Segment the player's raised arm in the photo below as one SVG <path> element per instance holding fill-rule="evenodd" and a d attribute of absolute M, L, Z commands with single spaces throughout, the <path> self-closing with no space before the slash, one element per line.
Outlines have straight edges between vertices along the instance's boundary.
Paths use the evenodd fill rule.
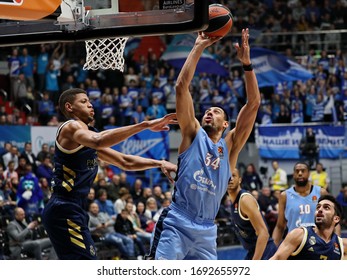
<path fill-rule="evenodd" d="M 62 142 L 73 141 L 77 143 L 97 150 L 101 148 L 109 147 L 117 144 L 125 140 L 131 136 L 135 134 L 144 130 L 148 129 L 152 131 L 165 131 L 169 130 L 169 124 L 177 124 L 176 114 L 168 114 L 162 118 L 156 119 L 149 121 L 144 121 L 138 124 L 131 125 L 112 129 L 105 130 L 100 132 L 91 131 L 85 123 L 81 121 L 76 121 L 69 123 L 62 129 L 61 133 L 63 137 L 60 137 L 64 140 L 59 140 L 60 144 L 64 147 L 68 145 Z"/>
<path fill-rule="evenodd" d="M 251 64 L 249 41 L 249 29 L 242 29 L 242 41 L 240 46 L 238 43 L 235 46 L 237 52 L 237 56 L 243 66 L 244 71 L 246 92 L 247 96 L 247 100 L 246 104 L 242 107 L 238 115 L 236 122 L 235 128 L 231 130 L 228 134 L 225 139 L 229 146 L 229 150 L 231 169 L 232 171 L 234 169 L 236 164 L 238 155 L 240 151 L 244 145 L 247 141 L 250 134 L 253 128 L 257 113 L 261 102 L 257 79 Z"/>
<path fill-rule="evenodd" d="M 181 70 L 177 79 L 176 86 L 176 112 L 178 121 L 181 131 L 183 139 L 178 153 L 181 153 L 188 148 L 195 136 L 200 126 L 199 122 L 195 117 L 195 113 L 193 101 L 189 88 L 191 82 L 194 76 L 197 65 L 200 58 L 205 48 L 211 45 L 220 38 L 211 38 L 205 37 L 200 33 L 199 33 L 194 45 L 185 62 Z"/>
<path fill-rule="evenodd" d="M 130 155 L 123 154 L 110 148 L 105 148 L 98 151 L 98 158 L 108 163 L 116 166 L 126 171 L 133 171 L 146 170 L 152 168 L 160 167 L 164 175 L 169 179 L 172 184 L 173 182 L 172 173 L 176 173 L 177 169 L 176 165 L 170 162 L 163 160 L 159 160 L 141 157 L 140 156 Z"/>

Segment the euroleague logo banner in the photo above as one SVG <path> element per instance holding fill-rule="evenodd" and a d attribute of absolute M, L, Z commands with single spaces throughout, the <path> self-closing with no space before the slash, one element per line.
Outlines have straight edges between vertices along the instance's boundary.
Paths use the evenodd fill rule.
<path fill-rule="evenodd" d="M 0 6 L 1 4 L 6 5 L 8 5 L 19 6 L 23 4 L 24 0 L 0 0 Z"/>

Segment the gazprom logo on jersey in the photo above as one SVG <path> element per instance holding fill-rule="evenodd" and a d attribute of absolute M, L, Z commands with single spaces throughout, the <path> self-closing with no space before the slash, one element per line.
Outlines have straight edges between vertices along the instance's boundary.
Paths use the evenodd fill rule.
<path fill-rule="evenodd" d="M 216 186 L 212 180 L 204 176 L 204 172 L 203 169 L 201 169 L 194 172 L 193 177 L 197 184 L 191 184 L 190 187 L 193 190 L 198 190 L 209 193 L 209 194 L 214 195 L 215 195 L 214 189 L 215 191 L 216 187 Z M 214 190 L 210 190 L 211 187 Z"/>
<path fill-rule="evenodd" d="M 0 0 L 0 4 L 7 5 L 19 6 L 23 4 L 24 0 Z"/>
<path fill-rule="evenodd" d="M 196 182 L 200 183 L 204 185 L 210 186 L 214 189 L 216 189 L 216 187 L 214 183 L 211 179 L 208 178 L 203 176 L 204 174 L 204 173 L 203 169 L 199 169 L 201 170 L 196 171 L 193 176 Z"/>

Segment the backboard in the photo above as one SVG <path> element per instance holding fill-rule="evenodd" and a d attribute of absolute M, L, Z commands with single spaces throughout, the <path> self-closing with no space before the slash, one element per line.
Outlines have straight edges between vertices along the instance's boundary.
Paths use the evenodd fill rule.
<path fill-rule="evenodd" d="M 50 42 L 68 42 L 113 37 L 145 36 L 154 35 L 187 33 L 206 29 L 208 25 L 208 0 L 62 0 L 44 1 L 38 0 L 0 0 L 0 22 L 0 46 L 11 46 L 23 44 L 34 44 Z M 43 11 L 42 2 L 58 2 L 56 7 L 52 4 Z M 35 1 L 42 10 L 34 13 L 32 8 Z M 30 2 L 30 7 L 25 7 L 26 2 Z"/>

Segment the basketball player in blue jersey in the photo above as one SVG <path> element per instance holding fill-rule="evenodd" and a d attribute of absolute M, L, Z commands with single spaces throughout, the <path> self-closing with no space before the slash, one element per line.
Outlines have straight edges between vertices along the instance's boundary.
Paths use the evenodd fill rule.
<path fill-rule="evenodd" d="M 207 48 L 221 38 L 209 38 L 199 33 L 194 45 L 178 77 L 176 85 L 176 112 L 182 137 L 182 141 L 179 148 L 178 167 L 173 194 L 172 203 L 162 213 L 157 223 L 152 237 L 150 253 L 146 259 L 166 259 L 170 260 L 195 259 L 217 259 L 217 248 L 216 244 L 217 228 L 214 221 L 222 199 L 226 192 L 229 179 L 231 175 L 231 171 L 235 166 L 239 153 L 251 133 L 260 103 L 260 95 L 255 73 L 252 69 L 248 40 L 250 32 L 246 28 L 242 33 L 242 45 L 236 44 L 237 56 L 244 66 L 246 87 L 248 101 L 241 109 L 234 128 L 226 134 L 225 138 L 222 137 L 224 132 L 229 126 L 228 117 L 224 110 L 220 107 L 215 106 L 208 109 L 203 116 L 201 125 L 195 117 L 194 106 L 189 87 L 195 73 L 197 64 L 205 48 Z"/>
<path fill-rule="evenodd" d="M 101 160 L 119 167 L 125 170 L 142 170 L 156 167 L 160 167 L 171 181 L 170 173 L 175 171 L 177 166 L 169 162 L 150 159 L 129 155 L 125 155 L 108 147 L 110 147 L 145 129 L 149 129 L 153 131 L 168 130 L 168 125 L 177 123 L 175 114 L 171 114 L 162 118 L 133 125 L 99 132 L 89 124 L 93 121 L 94 111 L 85 91 L 81 89 L 69 89 L 61 94 L 59 101 L 59 107 L 61 111 L 69 120 L 59 127 L 56 138 L 56 150 L 54 160 L 55 167 L 52 183 L 52 195 L 43 212 L 43 223 L 55 249 L 59 259 L 97 259 L 93 240 L 88 228 L 88 215 L 86 211 L 87 196 L 97 173 L 98 167 L 97 159 Z"/>
<path fill-rule="evenodd" d="M 231 226 L 236 235 L 243 246 L 248 252 L 245 258 L 247 260 L 266 260 L 273 256 L 277 249 L 277 247 L 269 234 L 268 227 L 259 207 L 257 200 L 247 191 L 242 189 L 241 186 L 242 179 L 239 174 L 239 171 L 235 168 L 232 173 L 232 177 L 228 185 L 227 191 L 232 203 L 231 208 Z"/>
<path fill-rule="evenodd" d="M 308 164 L 304 162 L 299 162 L 294 165 L 293 177 L 295 184 L 287 190 L 281 192 L 278 205 L 278 218 L 272 236 L 277 246 L 280 244 L 287 226 L 289 232 L 300 226 L 310 226 L 314 225 L 314 214 L 317 203 L 320 196 L 327 193 L 327 191 L 321 187 L 312 185 L 309 179 L 310 173 Z"/>
<path fill-rule="evenodd" d="M 334 197 L 330 195 L 322 195 L 318 200 L 315 210 L 315 226 L 301 227 L 295 229 L 288 233 L 288 234 L 279 247 L 277 251 L 271 260 L 282 260 L 286 259 L 297 260 L 341 260 L 347 251 L 347 238 L 340 238 L 335 232 L 335 228 L 340 222 L 342 210 L 341 207 Z"/>

